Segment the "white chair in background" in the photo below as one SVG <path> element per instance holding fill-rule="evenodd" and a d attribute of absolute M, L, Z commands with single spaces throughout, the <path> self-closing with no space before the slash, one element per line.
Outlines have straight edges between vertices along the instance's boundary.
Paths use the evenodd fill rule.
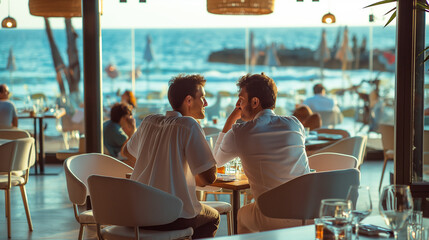
<path fill-rule="evenodd" d="M 30 167 L 34 164 L 30 153 L 34 147 L 34 138 L 21 138 L 2 144 L 0 147 L 0 154 L 1 158 L 0 165 L 0 172 L 8 173 L 5 175 L 0 175 L 0 189 L 5 191 L 5 212 L 7 220 L 7 225 L 8 237 L 11 238 L 11 212 L 10 191 L 13 186 L 19 186 L 26 214 L 29 230 L 33 232 L 33 228 L 26 194 L 25 185 L 28 181 L 29 171 Z M 25 173 L 23 175 L 17 176 L 11 173 L 17 171 Z"/>
<path fill-rule="evenodd" d="M 381 134 L 381 138 L 382 142 L 384 159 L 383 167 L 380 180 L 379 187 L 379 192 L 381 189 L 382 183 L 384 175 L 387 162 L 389 159 L 393 159 L 395 154 L 394 149 L 395 148 L 394 143 L 394 127 L 393 125 L 379 124 L 379 126 L 378 130 Z"/>
<path fill-rule="evenodd" d="M 170 194 L 139 182 L 128 179 L 93 175 L 88 178 L 89 188 L 90 192 L 94 216 L 97 226 L 97 234 L 100 239 L 134 239 L 138 240 L 143 239 L 191 239 L 194 230 L 190 227 L 180 230 L 162 231 L 146 230 L 139 227 L 148 226 L 155 226 L 167 224 L 176 220 L 182 211 L 183 203 L 180 199 Z M 101 229 L 101 225 L 111 225 L 105 227 Z"/>
<path fill-rule="evenodd" d="M 315 172 L 320 172 L 338 170 L 354 168 L 356 168 L 357 164 L 357 160 L 354 156 L 336 153 L 318 153 L 320 154 L 315 154 L 308 157 L 308 160 L 310 169 L 313 169 L 317 171 Z"/>
<path fill-rule="evenodd" d="M 77 239 L 81 240 L 83 237 L 84 226 L 90 224 L 96 224 L 93 215 L 92 210 L 85 210 L 85 205 L 89 194 L 87 180 L 89 176 L 94 174 L 115 177 L 120 177 L 125 178 L 126 173 L 132 173 L 133 168 L 110 156 L 97 153 L 90 153 L 88 154 L 83 154 L 70 157 L 64 162 L 64 166 L 67 186 L 68 193 L 70 201 L 73 203 L 73 208 L 76 220 L 80 223 L 79 238 Z"/>
<path fill-rule="evenodd" d="M 342 139 L 332 144 L 321 149 L 317 150 L 313 152 L 313 155 L 318 153 L 331 152 L 349 155 L 355 156 L 358 161 L 357 164 L 357 168 L 360 168 L 360 166 L 363 162 L 363 160 L 365 153 L 367 138 L 366 136 L 356 136 L 354 137 L 353 137 Z"/>
<path fill-rule="evenodd" d="M 217 133 L 221 132 L 221 129 L 219 129 L 215 127 L 203 127 L 203 130 L 206 136 L 214 134 L 219 134 Z"/>
<path fill-rule="evenodd" d="M 31 134 L 28 132 L 24 130 L 18 129 L 0 129 L 0 139 L 6 139 L 13 140 L 23 138 L 32 138 Z M 31 157 L 31 166 L 35 163 L 36 155 L 36 150 L 34 146 L 33 148 L 32 146 L 30 155 Z M 22 176 L 23 174 L 22 170 L 17 172 L 13 172 L 14 175 L 17 175 Z"/>
<path fill-rule="evenodd" d="M 319 217 L 319 209 L 321 200 L 329 198 L 338 198 L 345 199 L 347 195 L 350 186 L 360 184 L 360 172 L 356 169 L 347 169 L 345 170 L 340 170 L 316 173 L 312 173 L 300 176 L 285 183 L 273 189 L 267 191 L 260 195 L 256 201 L 261 212 L 268 217 L 284 219 L 301 219 L 304 226 L 307 220 Z"/>

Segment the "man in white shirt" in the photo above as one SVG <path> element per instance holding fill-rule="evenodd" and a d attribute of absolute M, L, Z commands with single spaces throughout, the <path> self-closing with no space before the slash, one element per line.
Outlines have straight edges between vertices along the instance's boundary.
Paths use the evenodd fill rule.
<path fill-rule="evenodd" d="M 167 192 L 180 198 L 183 202 L 183 209 L 179 219 L 169 224 L 147 228 L 155 230 L 169 230 L 193 227 L 194 231 L 193 239 L 199 238 L 214 237 L 220 221 L 219 213 L 214 209 L 199 202 L 196 196 L 196 185 L 203 186 L 212 183 L 216 180 L 216 163 L 202 129 L 196 119 L 202 119 L 206 116 L 204 109 L 207 105 L 204 88 L 206 80 L 201 75 L 179 75 L 171 80 L 168 92 L 169 101 L 174 111 L 168 111 L 165 116 L 161 115 L 150 115 L 146 117 L 136 131 L 122 149 L 123 155 L 131 158 L 136 157 L 136 164 L 130 179 L 135 180 Z"/>
<path fill-rule="evenodd" d="M 214 150 L 216 162 L 220 166 L 238 156 L 241 160 L 244 172 L 248 178 L 251 190 L 256 200 L 262 193 L 301 175 L 309 173 L 308 161 L 305 150 L 304 127 L 295 117 L 276 116 L 274 111 L 277 93 L 277 88 L 273 80 L 263 74 L 245 75 L 236 83 L 240 90 L 239 97 L 235 109 L 228 118 L 222 132 L 219 136 Z M 238 233 L 245 233 L 269 230 L 300 225 L 301 221 L 297 220 L 280 219 L 268 218 L 261 213 L 255 202 L 242 207 L 238 213 Z M 235 124 L 240 117 L 243 123 Z"/>
<path fill-rule="evenodd" d="M 335 100 L 326 96 L 326 91 L 325 87 L 321 84 L 315 84 L 313 88 L 314 96 L 308 98 L 302 103 L 310 107 L 310 109 L 314 112 L 325 112 L 338 111 L 339 113 L 339 109 Z"/>
<path fill-rule="evenodd" d="M 9 99 L 10 94 L 8 86 L 5 84 L 1 84 L 0 87 L 0 128 L 16 128 L 18 125 L 18 119 L 15 106 L 14 105 Z"/>

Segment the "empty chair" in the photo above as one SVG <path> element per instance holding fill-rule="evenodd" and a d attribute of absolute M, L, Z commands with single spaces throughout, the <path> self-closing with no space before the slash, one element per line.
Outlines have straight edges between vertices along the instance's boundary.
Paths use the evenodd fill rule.
<path fill-rule="evenodd" d="M 329 198 L 339 198 L 346 199 L 348 190 L 351 185 L 360 185 L 360 172 L 356 169 L 347 169 L 345 170 L 340 170 L 316 173 L 312 173 L 300 176 L 264 193 L 258 197 L 257 202 L 259 208 L 264 215 L 268 217 L 286 219 L 301 219 L 305 225 L 305 220 L 319 218 L 319 209 L 321 200 Z"/>
<path fill-rule="evenodd" d="M 342 122 L 343 118 L 343 116 L 341 112 L 337 111 L 318 111 L 315 113 L 319 113 L 321 117 L 322 121 L 322 126 L 325 127 L 334 126 Z"/>
<path fill-rule="evenodd" d="M 333 134 L 342 135 L 343 138 L 347 138 L 350 137 L 350 133 L 346 130 L 340 129 L 322 128 L 312 130 L 318 133 L 322 133 Z"/>
<path fill-rule="evenodd" d="M 23 138 L 32 138 L 30 133 L 24 130 L 18 129 L 0 129 L 0 139 L 6 139 L 13 140 Z M 30 166 L 31 166 L 35 163 L 36 155 L 36 151 L 34 146 L 33 148 L 32 146 L 30 155 L 31 157 Z M 12 173 L 15 175 L 19 175 L 21 176 L 26 172 L 21 171 L 17 171 Z"/>
<path fill-rule="evenodd" d="M 33 229 L 30 213 L 27 200 L 27 196 L 25 188 L 25 184 L 27 183 L 29 174 L 29 169 L 34 162 L 31 157 L 31 150 L 34 146 L 34 138 L 19 138 L 21 139 L 12 140 L 1 145 L 0 146 L 0 154 L 1 158 L 0 165 L 0 172 L 4 172 L 8 175 L 0 175 L 0 189 L 5 190 L 5 210 L 7 221 L 7 225 L 8 237 L 11 238 L 11 212 L 10 191 L 12 186 L 19 186 L 26 214 L 29 230 L 32 231 Z M 24 175 L 17 176 L 12 174 L 12 171 L 24 171 Z"/>
<path fill-rule="evenodd" d="M 76 220 L 80 223 L 79 240 L 83 237 L 84 226 L 90 224 L 95 224 L 95 221 L 93 217 L 92 210 L 87 210 L 81 211 L 80 209 L 84 208 L 86 203 L 87 197 L 89 194 L 87 187 L 87 180 L 90 175 L 96 174 L 100 175 L 125 178 L 126 173 L 131 173 L 133 169 L 115 158 L 105 155 L 97 153 L 88 153 L 70 157 L 64 162 L 64 166 L 68 192 L 70 201 L 72 202 Z"/>
<path fill-rule="evenodd" d="M 93 175 L 88 178 L 89 188 L 90 192 L 94 216 L 97 226 L 97 234 L 100 239 L 134 239 L 138 240 L 143 239 L 179 239 L 190 238 L 194 230 L 190 227 L 181 230 L 161 231 L 147 230 L 140 228 L 146 226 L 155 226 L 167 224 L 176 220 L 182 211 L 183 203 L 180 199 L 170 194 L 139 182 L 128 179 Z M 111 225 L 105 227 L 100 230 L 101 225 Z"/>
<path fill-rule="evenodd" d="M 317 171 L 315 172 L 320 172 L 338 170 L 345 169 L 356 168 L 357 164 L 357 160 L 354 156 L 336 153 L 318 153 L 320 154 L 315 154 L 308 157 L 309 165 L 310 169 L 313 169 Z"/>
<path fill-rule="evenodd" d="M 363 160 L 365 153 L 367 138 L 366 136 L 356 136 L 354 137 L 353 137 L 342 139 L 330 145 L 316 151 L 313 154 L 321 153 L 326 152 L 332 152 L 355 156 L 358 161 L 357 166 L 358 169 L 363 162 Z"/>
<path fill-rule="evenodd" d="M 384 161 L 379 186 L 379 191 L 380 191 L 382 184 L 383 179 L 386 166 L 388 158 L 389 159 L 393 159 L 395 154 L 394 149 L 395 148 L 394 143 L 394 127 L 393 125 L 379 124 L 379 129 L 377 130 L 381 133 L 381 137 L 383 148 Z"/>

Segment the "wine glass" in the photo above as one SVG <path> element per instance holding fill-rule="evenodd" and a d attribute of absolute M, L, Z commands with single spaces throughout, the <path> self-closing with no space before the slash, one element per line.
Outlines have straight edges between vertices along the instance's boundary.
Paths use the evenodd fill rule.
<path fill-rule="evenodd" d="M 368 186 L 350 186 L 349 191 L 346 199 L 352 201 L 352 220 L 355 225 L 355 239 L 359 239 L 358 230 L 359 232 L 359 225 L 362 220 L 371 214 L 372 210 L 372 205 L 370 193 L 369 188 Z"/>
<path fill-rule="evenodd" d="M 339 238 L 339 233 L 347 228 L 351 221 L 351 215 L 352 203 L 350 200 L 342 199 L 325 199 L 321 201 L 320 212 L 320 217 L 325 226 L 334 233 L 336 240 L 340 239 Z"/>
<path fill-rule="evenodd" d="M 409 186 L 403 185 L 390 185 L 384 187 L 381 193 L 380 198 L 380 205 L 379 207 L 380 213 L 384 218 L 387 225 L 391 228 L 394 233 L 395 239 L 398 239 L 398 230 L 402 228 L 404 224 L 413 211 L 413 201 L 410 190 Z"/>

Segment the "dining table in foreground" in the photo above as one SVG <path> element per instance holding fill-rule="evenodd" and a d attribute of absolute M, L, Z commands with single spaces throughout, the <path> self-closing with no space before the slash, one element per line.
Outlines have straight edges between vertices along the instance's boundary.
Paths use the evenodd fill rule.
<path fill-rule="evenodd" d="M 242 180 L 229 181 L 225 181 L 215 180 L 217 181 L 209 185 L 211 186 L 220 187 L 220 188 L 232 190 L 232 203 L 231 203 L 233 210 L 232 214 L 233 222 L 233 234 L 237 234 L 237 217 L 239 208 L 241 207 L 240 202 L 240 191 L 243 190 L 249 189 L 250 187 L 249 183 L 247 179 L 240 179 Z"/>

